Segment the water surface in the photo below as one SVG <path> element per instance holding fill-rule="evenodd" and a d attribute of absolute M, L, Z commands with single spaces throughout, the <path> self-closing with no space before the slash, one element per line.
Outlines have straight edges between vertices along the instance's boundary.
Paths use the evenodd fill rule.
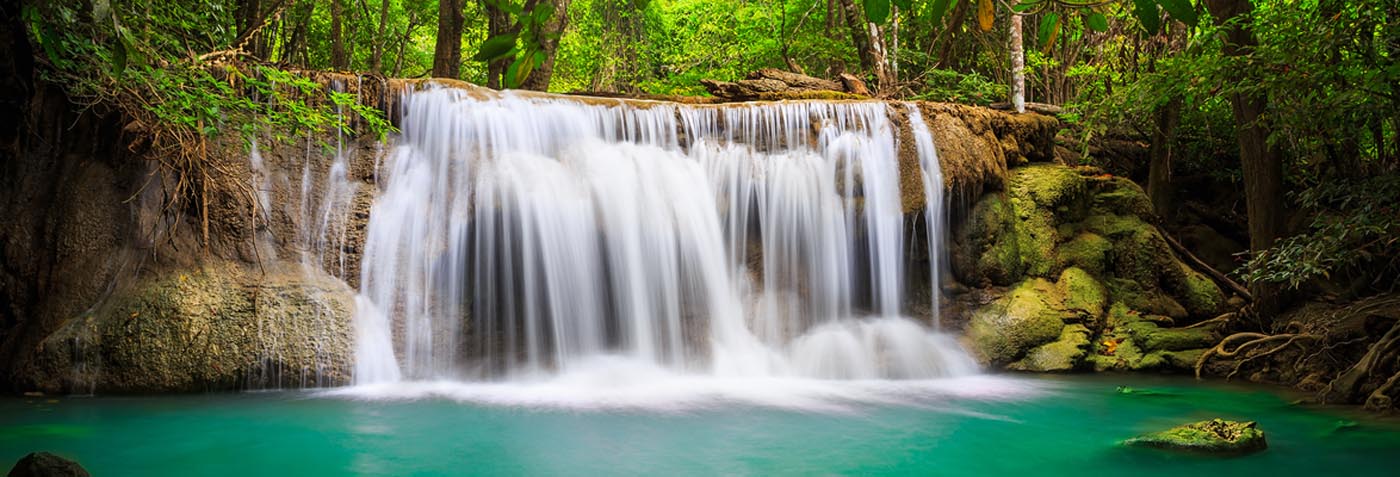
<path fill-rule="evenodd" d="M 272 392 L 169 397 L 34 398 L 0 400 L 0 461 L 9 464 L 32 450 L 48 450 L 77 459 L 95 475 L 422 475 L 1148 475 L 1370 475 L 1393 475 L 1400 466 L 1400 427 L 1389 421 L 1362 420 L 1360 425 L 1341 411 L 1295 407 L 1272 389 L 1202 384 L 1184 379 L 1089 376 L 1045 378 L 975 378 L 918 383 L 782 381 L 664 383 L 630 388 L 612 383 L 588 391 L 588 384 L 494 385 L 433 384 L 335 392 Z M 1270 450 L 1242 458 L 1218 459 L 1118 447 L 1116 442 L 1140 433 L 1209 417 L 1255 420 L 1267 431 Z M 1153 393 L 1119 394 L 1120 384 Z"/>

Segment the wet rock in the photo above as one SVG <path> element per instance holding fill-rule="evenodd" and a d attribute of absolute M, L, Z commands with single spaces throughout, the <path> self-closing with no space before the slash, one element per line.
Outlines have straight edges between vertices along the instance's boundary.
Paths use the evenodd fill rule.
<path fill-rule="evenodd" d="M 76 462 L 47 452 L 33 452 L 20 459 L 8 473 L 7 477 L 86 477 L 91 476 L 83 467 Z"/>
<path fill-rule="evenodd" d="M 1192 452 L 1226 456 L 1242 455 L 1261 451 L 1268 448 L 1264 432 L 1253 422 L 1241 422 L 1213 419 L 1179 426 L 1164 431 L 1148 434 L 1126 440 L 1123 444 L 1129 446 L 1154 448 Z"/>
<path fill-rule="evenodd" d="M 1038 372 L 1064 372 L 1076 370 L 1081 367 L 1090 344 L 1090 330 L 1084 326 L 1079 324 L 1073 324 L 1064 327 L 1059 338 L 1055 341 L 1038 347 L 1028 352 L 1024 358 L 1007 366 L 1009 370 Z"/>
<path fill-rule="evenodd" d="M 969 325 L 968 335 L 972 349 L 983 362 L 996 366 L 1001 366 L 1019 359 L 1033 348 L 1058 339 L 1064 327 L 1054 284 L 1042 279 L 1032 279 L 1022 283 L 1002 298 L 974 312 Z"/>

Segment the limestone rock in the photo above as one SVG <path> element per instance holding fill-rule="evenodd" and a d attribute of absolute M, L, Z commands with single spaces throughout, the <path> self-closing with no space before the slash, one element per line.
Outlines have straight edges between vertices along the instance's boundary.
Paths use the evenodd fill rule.
<path fill-rule="evenodd" d="M 75 318 L 51 335 L 19 370 L 19 382 L 46 392 L 187 392 L 285 386 L 324 386 L 348 384 L 353 362 L 353 292 L 339 280 L 295 266 L 262 274 L 231 263 L 207 265 L 201 268 L 165 270 L 114 290 L 113 296 L 87 314 Z"/>
<path fill-rule="evenodd" d="M 1060 317 L 1058 298 L 1054 285 L 1044 279 L 1032 279 L 1024 282 L 1000 299 L 974 312 L 969 325 L 968 336 L 973 350 L 981 360 L 994 366 L 1000 366 L 1015 361 L 1037 346 L 1056 340 L 1061 336 L 1065 324 Z"/>
<path fill-rule="evenodd" d="M 7 477 L 89 477 L 90 475 L 83 467 L 76 462 L 47 452 L 33 452 L 20 459 L 8 473 Z"/>
<path fill-rule="evenodd" d="M 1040 372 L 1063 372 L 1072 371 L 1080 367 L 1086 356 L 1090 341 L 1090 330 L 1083 325 L 1073 324 L 1064 327 L 1059 338 L 1055 341 L 1038 347 L 1030 351 L 1023 359 L 1007 366 L 1009 370 Z"/>
<path fill-rule="evenodd" d="M 1240 422 L 1216 419 L 1182 425 L 1166 430 L 1129 439 L 1123 442 L 1124 445 L 1194 452 L 1226 456 L 1242 455 L 1261 451 L 1267 448 L 1265 433 L 1253 422 Z"/>

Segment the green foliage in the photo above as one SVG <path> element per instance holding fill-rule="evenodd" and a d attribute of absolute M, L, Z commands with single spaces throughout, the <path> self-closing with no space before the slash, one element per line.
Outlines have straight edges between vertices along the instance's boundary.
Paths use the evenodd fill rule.
<path fill-rule="evenodd" d="M 1286 284 L 1291 288 L 1298 288 L 1312 280 L 1329 279 L 1347 282 L 1362 278 L 1361 291 L 1373 287 L 1381 289 L 1392 288 L 1400 272 L 1400 209 L 1392 198 L 1400 197 L 1400 175 L 1383 175 L 1364 179 L 1331 181 L 1319 184 L 1296 194 L 1295 201 L 1313 216 L 1306 232 L 1282 240 L 1267 252 L 1253 257 L 1244 268 L 1249 279 Z"/>
<path fill-rule="evenodd" d="M 1007 85 L 994 82 L 977 73 L 964 74 L 948 70 L 932 70 L 925 72 L 927 86 L 924 92 L 913 99 L 922 100 L 963 103 L 968 104 L 986 105 L 1004 99 L 1007 94 Z"/>

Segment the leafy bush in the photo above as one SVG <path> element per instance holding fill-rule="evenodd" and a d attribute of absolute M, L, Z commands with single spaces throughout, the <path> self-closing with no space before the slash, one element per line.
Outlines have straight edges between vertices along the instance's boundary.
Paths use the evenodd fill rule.
<path fill-rule="evenodd" d="M 1008 86 L 1002 84 L 998 84 L 976 72 L 965 74 L 950 70 L 934 69 L 926 72 L 926 91 L 913 99 L 921 100 L 951 102 L 968 104 L 985 105 L 1007 97 Z"/>

